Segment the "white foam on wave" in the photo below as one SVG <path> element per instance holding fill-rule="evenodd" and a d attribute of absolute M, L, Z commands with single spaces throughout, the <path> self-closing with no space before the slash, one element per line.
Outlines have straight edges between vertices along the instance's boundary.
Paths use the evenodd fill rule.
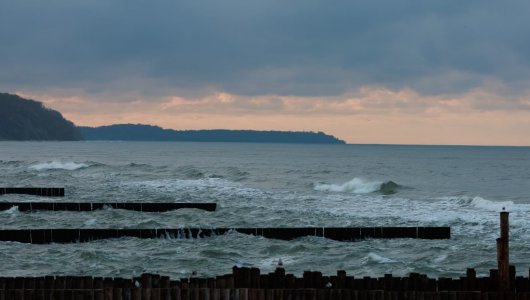
<path fill-rule="evenodd" d="M 368 252 L 367 258 L 370 262 L 371 261 L 378 263 L 383 263 L 381 264 L 388 263 L 394 263 L 398 262 L 389 258 L 384 257 L 372 252 L 370 252 L 369 254 Z"/>
<path fill-rule="evenodd" d="M 483 199 L 479 197 L 447 197 L 435 199 L 415 200 L 404 197 L 388 196 L 369 194 L 329 194 L 320 199 L 325 205 L 308 208 L 308 213 L 315 210 L 335 216 L 339 219 L 346 218 L 347 225 L 356 226 L 368 224 L 379 226 L 446 226 L 464 223 L 481 226 L 491 221 L 490 213 L 500 211 L 504 205 L 507 210 L 523 210 L 521 203 L 510 206 L 510 202 L 496 202 Z"/>
<path fill-rule="evenodd" d="M 466 196 L 461 196 L 459 197 L 445 197 L 439 198 L 439 200 L 449 206 L 453 206 L 457 209 L 471 209 L 474 211 L 478 210 L 488 212 L 498 212 L 503 210 L 503 208 L 508 211 L 520 211 L 525 212 L 530 211 L 530 204 L 522 203 L 515 203 L 512 201 L 501 201 L 486 199 L 479 196 L 472 197 Z"/>
<path fill-rule="evenodd" d="M 97 219 L 95 218 L 91 218 L 93 219 L 86 220 L 84 223 L 84 225 L 88 226 L 92 226 L 96 224 L 97 223 Z"/>
<path fill-rule="evenodd" d="M 18 206 L 14 206 L 4 211 L 4 213 L 5 213 L 13 217 L 18 216 L 20 212 L 19 213 Z"/>
<path fill-rule="evenodd" d="M 514 228 L 519 227 L 527 227 L 529 224 L 525 217 L 530 210 L 530 204 L 516 203 L 509 201 L 490 200 L 477 196 L 472 197 L 468 196 L 459 196 L 455 197 L 445 197 L 434 199 L 436 201 L 407 200 L 401 201 L 416 204 L 413 206 L 404 206 L 405 209 L 400 209 L 396 211 L 400 213 L 399 218 L 412 222 L 429 225 L 454 226 L 457 224 L 465 224 L 465 227 L 455 227 L 455 234 L 461 232 L 467 234 L 479 234 L 479 232 L 484 232 L 491 233 L 490 229 L 498 222 L 497 214 L 504 209 L 507 211 L 513 212 L 511 224 Z M 392 198 L 392 202 L 396 201 Z"/>
<path fill-rule="evenodd" d="M 433 259 L 433 262 L 438 264 L 439 263 L 443 262 L 444 261 L 448 258 L 448 255 L 447 254 L 443 254 L 438 256 Z"/>
<path fill-rule="evenodd" d="M 38 171 L 53 170 L 70 170 L 70 171 L 88 167 L 90 165 L 83 163 L 70 162 L 54 161 L 49 161 L 47 162 L 42 162 L 36 163 L 30 166 L 29 165 L 29 169 Z"/>
<path fill-rule="evenodd" d="M 504 208 L 506 210 L 511 210 L 515 209 L 514 202 L 510 201 L 493 201 L 482 198 L 477 196 L 478 197 L 475 197 L 471 200 L 470 205 L 476 208 L 481 209 L 488 211 L 500 211 Z"/>
<path fill-rule="evenodd" d="M 252 197 L 263 194 L 262 190 L 246 187 L 240 183 L 235 182 L 219 178 L 202 178 L 200 179 L 168 179 L 144 181 L 125 183 L 125 185 L 133 186 L 148 190 L 162 192 L 175 192 L 195 194 L 203 194 L 207 191 L 210 196 L 237 195 L 239 196 Z"/>
<path fill-rule="evenodd" d="M 515 203 L 511 201 L 503 201 L 492 199 L 486 199 L 479 196 L 451 196 L 428 199 L 411 199 L 406 197 L 392 196 L 385 196 L 377 194 L 344 194 L 339 193 L 325 195 L 319 198 L 320 205 L 308 205 L 291 206 L 295 209 L 308 213 L 315 212 L 330 214 L 330 219 L 335 216 L 339 219 L 345 218 L 346 222 L 355 226 L 364 225 L 364 223 L 358 223 L 359 218 L 365 222 L 367 218 L 369 223 L 379 226 L 403 226 L 407 225 L 422 226 L 447 226 L 455 224 L 468 224 L 468 226 L 490 226 L 491 222 L 497 222 L 496 214 L 504 207 L 506 211 L 514 212 L 513 217 L 526 215 L 530 210 L 530 204 L 524 203 Z M 472 228 L 467 230 L 475 230 Z"/>
<path fill-rule="evenodd" d="M 383 182 L 379 181 L 366 181 L 360 178 L 356 177 L 351 180 L 345 183 L 341 184 L 315 184 L 314 189 L 318 191 L 341 192 L 349 192 L 359 194 L 366 194 L 375 192 L 380 190 Z"/>
<path fill-rule="evenodd" d="M 231 187 L 236 186 L 232 182 L 219 178 L 203 178 L 201 179 L 165 179 L 144 181 L 138 182 L 134 182 L 130 183 L 130 184 L 146 188 L 153 189 L 172 191 L 194 188 L 195 189 L 220 188 Z"/>

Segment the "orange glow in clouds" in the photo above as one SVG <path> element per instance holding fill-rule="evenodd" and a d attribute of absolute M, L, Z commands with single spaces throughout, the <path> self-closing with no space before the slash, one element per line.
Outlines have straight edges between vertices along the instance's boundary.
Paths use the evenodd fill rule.
<path fill-rule="evenodd" d="M 21 96 L 42 101 L 49 107 L 57 110 L 78 125 L 95 126 L 123 123 L 142 123 L 180 130 L 191 129 L 233 129 L 323 131 L 352 143 L 401 144 L 449 144 L 472 145 L 530 145 L 530 109 L 521 109 L 530 107 L 529 97 L 519 97 L 500 109 L 487 108 L 506 100 L 488 91 L 477 89 L 459 95 L 443 96 L 423 96 L 411 89 L 392 90 L 381 87 L 363 87 L 355 91 L 340 96 L 322 97 L 281 96 L 277 95 L 243 96 L 222 92 L 216 92 L 200 98 L 189 98 L 178 96 L 148 99 L 135 96 L 132 101 L 125 99 L 110 101 L 112 95 L 98 96 L 55 96 L 38 93 L 19 92 Z"/>

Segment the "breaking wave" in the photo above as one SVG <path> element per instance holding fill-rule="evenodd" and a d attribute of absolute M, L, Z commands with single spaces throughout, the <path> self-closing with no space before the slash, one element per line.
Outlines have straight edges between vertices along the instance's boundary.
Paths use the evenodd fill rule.
<path fill-rule="evenodd" d="M 29 169 L 37 171 L 56 170 L 70 170 L 70 171 L 79 169 L 89 167 L 89 165 L 85 163 L 68 162 L 54 161 L 49 161 L 47 162 L 41 162 L 33 164 L 29 166 Z"/>
<path fill-rule="evenodd" d="M 20 212 L 19 213 L 18 206 L 14 206 L 2 212 L 9 215 L 13 217 L 18 216 Z"/>
<path fill-rule="evenodd" d="M 497 201 L 493 201 L 481 198 L 482 197 L 474 197 L 471 201 L 470 203 L 473 207 L 485 210 L 492 211 L 501 211 L 503 208 L 508 210 L 513 209 L 514 203 L 511 201 L 502 201 L 504 202 Z"/>
<path fill-rule="evenodd" d="M 386 257 L 384 257 L 372 252 L 369 252 L 365 259 L 368 261 L 369 261 L 382 264 L 390 263 L 394 263 L 398 262 L 394 260 Z"/>
<path fill-rule="evenodd" d="M 397 192 L 397 189 L 402 187 L 396 183 L 392 181 L 383 182 L 379 181 L 366 181 L 357 177 L 347 182 L 342 184 L 315 184 L 314 189 L 318 191 L 340 192 L 344 192 L 360 194 L 366 194 L 370 193 L 379 192 L 383 194 L 393 194 Z"/>

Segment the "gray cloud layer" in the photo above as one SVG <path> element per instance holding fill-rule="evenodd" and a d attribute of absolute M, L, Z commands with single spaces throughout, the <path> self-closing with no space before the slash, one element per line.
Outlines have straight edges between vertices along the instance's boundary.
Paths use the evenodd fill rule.
<path fill-rule="evenodd" d="M 219 90 L 242 95 L 266 94 L 310 96 L 342 94 L 364 85 L 380 85 L 395 89 L 410 87 L 424 94 L 458 93 L 484 85 L 488 81 L 502 82 L 514 93 L 525 89 L 530 77 L 530 17 L 530 2 L 521 0 L 499 1 L 482 0 L 460 1 L 395 1 L 235 0 L 174 1 L 118 0 L 52 0 L 48 1 L 0 0 L 0 88 L 21 87 L 47 87 L 80 88 L 88 91 L 137 89 L 151 95 L 172 90 L 193 94 L 206 90 Z"/>

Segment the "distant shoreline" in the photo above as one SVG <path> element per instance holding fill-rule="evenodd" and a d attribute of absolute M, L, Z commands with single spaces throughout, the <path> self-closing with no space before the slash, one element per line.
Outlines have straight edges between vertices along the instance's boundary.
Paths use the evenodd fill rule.
<path fill-rule="evenodd" d="M 0 112 L 0 141 L 62 141 L 95 140 L 146 141 L 176 141 L 199 142 L 238 142 L 271 143 L 320 144 L 346 144 L 346 142 L 323 132 L 287 131 L 230 130 L 225 129 L 203 130 L 181 130 L 165 129 L 158 126 L 143 124 L 118 124 L 96 127 L 89 127 L 77 126 L 72 122 L 64 118 L 60 112 L 45 107 L 41 102 L 23 98 L 17 95 L 5 93 L 0 93 L 0 104 L 2 108 Z"/>
<path fill-rule="evenodd" d="M 346 144 L 346 142 L 335 137 L 321 132 L 279 131 L 236 130 L 217 129 L 209 130 L 180 130 L 166 129 L 156 126 L 140 124 L 117 124 L 113 125 L 97 127 L 78 127 L 82 137 L 85 140 L 116 141 L 168 141 L 191 142 L 239 142 L 262 143 L 280 143 L 303 144 Z"/>
<path fill-rule="evenodd" d="M 302 145 L 300 144 L 309 145 L 331 145 L 348 146 L 371 147 L 401 147 L 405 148 L 414 147 L 437 148 L 488 148 L 497 149 L 502 148 L 511 149 L 519 149 L 530 148 L 530 146 L 508 145 L 462 145 L 440 144 L 385 144 L 363 143 L 298 143 L 276 142 L 253 142 L 239 141 L 229 142 L 207 141 L 183 141 L 161 140 L 99 140 L 95 139 L 91 140 L 10 140 L 0 139 L 0 143 L 4 142 L 39 143 L 49 142 L 68 143 L 97 142 L 115 142 L 119 143 L 124 142 L 144 142 L 167 143 L 218 143 L 235 144 L 239 143 L 248 144 L 281 144 Z"/>

